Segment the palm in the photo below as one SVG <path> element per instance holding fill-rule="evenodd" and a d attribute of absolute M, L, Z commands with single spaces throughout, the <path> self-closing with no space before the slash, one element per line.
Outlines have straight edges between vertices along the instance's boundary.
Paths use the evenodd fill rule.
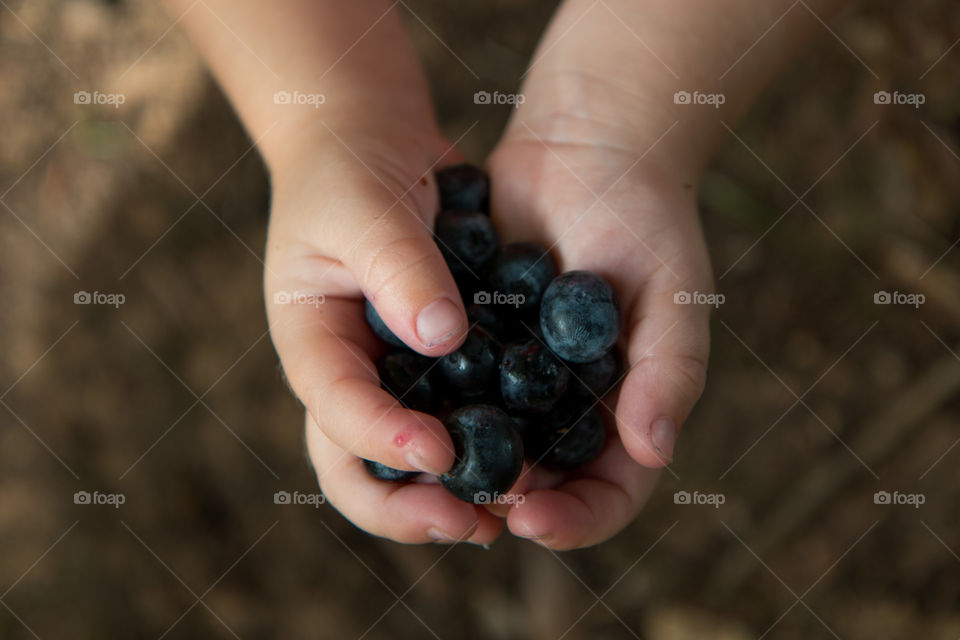
<path fill-rule="evenodd" d="M 618 151 L 566 144 L 550 144 L 536 138 L 502 143 L 492 158 L 493 214 L 504 241 L 535 240 L 551 248 L 560 270 L 587 269 L 606 276 L 618 292 L 626 317 L 622 344 L 631 367 L 618 398 L 594 399 L 616 426 L 600 459 L 551 489 L 527 492 L 526 501 L 508 514 L 508 525 L 514 534 L 536 539 L 550 547 L 565 548 L 600 542 L 623 528 L 641 508 L 653 486 L 664 459 L 633 426 L 647 424 L 657 403 L 663 404 L 663 382 L 651 382 L 654 375 L 685 385 L 699 386 L 703 358 L 690 343 L 706 339 L 705 313 L 694 306 L 679 310 L 672 300 L 674 291 L 709 289 L 710 272 L 690 189 L 678 184 L 674 190 L 656 178 L 634 156 Z M 549 480 L 528 481 L 531 487 L 543 487 Z"/>

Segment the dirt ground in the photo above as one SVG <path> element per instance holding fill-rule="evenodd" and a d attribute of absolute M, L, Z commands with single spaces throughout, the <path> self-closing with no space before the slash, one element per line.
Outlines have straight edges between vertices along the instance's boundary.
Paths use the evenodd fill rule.
<path fill-rule="evenodd" d="M 676 461 L 638 520 L 614 540 L 592 549 L 557 554 L 505 537 L 489 549 L 403 546 L 369 537 L 329 507 L 275 505 L 275 491 L 316 493 L 316 483 L 303 454 L 301 410 L 283 385 L 266 329 L 260 285 L 269 191 L 262 163 L 186 39 L 161 10 L 147 1 L 8 0 L 0 9 L 0 302 L 0 605 L 0 638 L 426 638 L 543 639 L 960 638 L 960 420 L 960 248 L 960 81 L 960 5 L 929 0 L 862 2 L 848 8 L 769 90 L 724 146 L 705 179 L 700 199 L 718 287 L 727 300 L 714 314 L 710 380 L 681 440 Z M 555 3 L 545 1 L 462 3 L 410 0 L 408 25 L 429 70 L 445 132 L 454 139 L 479 119 L 461 148 L 482 163 L 510 110 L 475 106 L 470 96 L 479 89 L 513 91 Z M 95 87 L 122 91 L 128 100 L 119 108 L 74 104 L 74 92 Z M 874 103 L 874 92 L 895 89 L 927 99 L 919 109 Z M 120 306 L 73 304 L 76 292 L 123 293 Z M 880 291 L 925 295 L 922 306 L 873 304 Z M 675 504 L 680 492 L 723 495 L 722 506 Z M 123 495 L 123 505 L 74 503 L 82 491 Z M 443 42 L 482 78 L 476 82 Z"/>

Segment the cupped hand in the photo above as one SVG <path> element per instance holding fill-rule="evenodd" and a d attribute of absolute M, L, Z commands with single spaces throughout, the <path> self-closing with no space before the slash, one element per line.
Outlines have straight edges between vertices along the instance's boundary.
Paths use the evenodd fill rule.
<path fill-rule="evenodd" d="M 712 277 L 695 203 L 695 188 L 643 158 L 647 151 L 608 145 L 600 136 L 593 138 L 589 124 L 576 120 L 575 135 L 567 135 L 567 122 L 563 118 L 547 127 L 532 127 L 524 123 L 520 112 L 490 160 L 493 218 L 503 241 L 535 240 L 550 248 L 561 271 L 584 269 L 601 274 L 613 284 L 623 307 L 622 351 L 627 362 L 619 393 L 604 399 L 594 398 L 595 406 L 607 415 L 610 426 L 607 445 L 599 458 L 583 469 L 563 479 L 544 480 L 547 476 L 538 465 L 520 479 L 515 492 L 525 494 L 508 508 L 496 509 L 513 533 L 557 550 L 588 546 L 608 539 L 633 520 L 650 494 L 661 469 L 672 460 L 677 433 L 703 390 L 709 347 L 709 306 L 684 303 L 683 293 L 712 292 Z"/>
<path fill-rule="evenodd" d="M 464 339 L 468 321 L 456 285 L 431 235 L 438 204 L 433 172 L 438 161 L 447 164 L 459 159 L 449 144 L 429 126 L 401 126 L 385 120 L 382 127 L 368 125 L 362 129 L 323 123 L 316 138 L 303 141 L 304 154 L 273 172 L 273 195 L 265 271 L 265 294 L 272 337 L 291 388 L 305 406 L 308 449 L 326 499 L 362 530 L 403 542 L 468 541 L 486 545 L 499 535 L 503 522 L 484 509 L 458 500 L 436 483 L 391 484 L 375 480 L 365 470 L 361 458 L 372 459 L 396 468 L 442 474 L 454 463 L 454 447 L 444 427 L 435 417 L 403 408 L 380 386 L 374 362 L 384 349 L 364 321 L 364 297 L 370 300 L 392 331 L 417 352 L 435 357 L 454 350 Z"/>

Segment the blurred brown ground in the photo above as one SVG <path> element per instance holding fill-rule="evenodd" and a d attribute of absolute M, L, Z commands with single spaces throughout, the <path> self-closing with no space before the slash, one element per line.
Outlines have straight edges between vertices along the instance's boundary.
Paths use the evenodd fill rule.
<path fill-rule="evenodd" d="M 274 491 L 317 491 L 302 452 L 301 411 L 283 386 L 265 325 L 260 287 L 268 188 L 261 162 L 184 37 L 155 5 L 142 1 L 10 1 L 0 12 L 0 188 L 6 208 L 0 208 L 0 391 L 0 511 L 0 638 L 195 638 L 610 638 L 785 638 L 957 638 L 960 634 L 960 499 L 956 367 L 960 249 L 946 252 L 960 236 L 960 84 L 958 80 L 960 5 L 938 2 L 861 2 L 840 16 L 760 101 L 719 155 L 702 189 L 704 220 L 724 304 L 715 315 L 709 388 L 688 424 L 675 465 L 638 521 L 615 539 L 594 549 L 556 555 L 506 537 L 491 548 L 406 547 L 368 537 L 327 507 L 274 505 Z M 409 7 L 482 78 L 478 83 L 422 23 L 408 15 L 410 29 L 428 67 L 446 133 L 454 139 L 479 119 L 461 146 L 471 159 L 483 161 L 510 110 L 472 104 L 476 89 L 514 91 L 554 2 L 417 2 Z M 796 488 L 810 472 L 825 473 L 827 499 L 793 522 L 774 515 L 804 506 Z M 921 109 L 874 105 L 874 91 L 894 88 L 926 94 Z M 74 90 L 123 91 L 128 101 L 118 109 L 73 104 Z M 922 308 L 873 305 L 874 292 L 894 289 L 927 295 Z M 73 305 L 78 290 L 124 293 L 122 307 Z M 75 491 L 123 492 L 122 507 L 74 505 Z M 921 508 L 873 504 L 878 489 L 925 495 Z M 678 490 L 725 494 L 723 507 L 675 505 Z M 903 393 L 926 375 L 944 391 L 934 399 Z M 900 420 L 904 434 L 879 451 L 885 417 Z M 771 229 L 771 225 L 815 182 L 814 189 Z"/>

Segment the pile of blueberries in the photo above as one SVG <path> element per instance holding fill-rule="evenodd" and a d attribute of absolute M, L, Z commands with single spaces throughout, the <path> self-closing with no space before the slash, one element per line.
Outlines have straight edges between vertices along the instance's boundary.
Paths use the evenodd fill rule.
<path fill-rule="evenodd" d="M 506 492 L 518 478 L 525 455 L 533 464 L 569 472 L 594 459 L 602 451 L 606 436 L 604 422 L 593 406 L 617 383 L 622 365 L 614 346 L 620 333 L 621 306 L 609 282 L 588 271 L 570 271 L 559 275 L 547 248 L 528 241 L 501 246 L 489 215 L 489 178 L 481 169 L 464 163 L 437 172 L 441 211 L 436 220 L 435 239 L 465 300 L 470 327 L 461 348 L 436 360 L 410 350 L 384 323 L 368 300 L 364 311 L 371 330 L 390 347 L 377 364 L 382 386 L 406 408 L 438 416 L 449 431 L 457 459 L 452 469 L 439 477 L 441 484 L 459 499 L 480 504 Z M 366 460 L 366 468 L 375 478 L 403 483 L 418 475 Z"/>

